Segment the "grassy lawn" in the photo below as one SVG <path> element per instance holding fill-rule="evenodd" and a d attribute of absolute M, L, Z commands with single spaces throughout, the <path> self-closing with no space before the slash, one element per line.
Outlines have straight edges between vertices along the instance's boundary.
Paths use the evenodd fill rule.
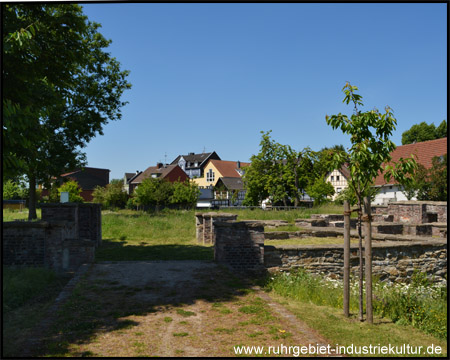
<path fill-rule="evenodd" d="M 41 268 L 34 268 L 14 269 L 7 267 L 3 267 L 3 285 L 2 289 L 3 295 L 3 356 L 14 356 L 23 346 L 33 328 L 41 321 L 47 310 L 69 279 L 67 276 L 60 276 L 49 270 Z"/>
<path fill-rule="evenodd" d="M 344 245 L 344 239 L 341 237 L 309 237 L 307 238 L 296 238 L 280 240 L 265 240 L 264 243 L 266 245 L 270 245 L 274 246 L 281 245 L 333 245 L 335 244 L 340 245 Z M 350 238 L 350 242 L 357 244 L 359 240 L 356 238 Z"/>
<path fill-rule="evenodd" d="M 347 347 L 352 345 L 356 347 L 374 345 L 388 346 L 391 345 L 400 347 L 407 343 L 411 346 L 422 346 L 424 351 L 431 345 L 442 347 L 442 354 L 437 356 L 447 357 L 447 346 L 446 341 L 424 333 L 409 325 L 394 324 L 391 320 L 374 316 L 374 324 L 370 325 L 365 322 L 360 322 L 357 318 L 357 312 L 347 319 L 342 315 L 342 310 L 327 306 L 321 306 L 305 301 L 297 301 L 291 298 L 283 297 L 271 291 L 271 296 L 311 327 L 315 329 L 330 341 L 332 345 L 339 344 Z M 379 356 L 392 357 L 393 355 L 376 354 L 364 356 Z M 432 356 L 422 353 L 422 357 L 427 357 Z M 348 356 L 362 356 L 353 354 Z M 401 357 L 408 355 L 397 355 Z M 414 357 L 419 355 L 409 355 Z"/>

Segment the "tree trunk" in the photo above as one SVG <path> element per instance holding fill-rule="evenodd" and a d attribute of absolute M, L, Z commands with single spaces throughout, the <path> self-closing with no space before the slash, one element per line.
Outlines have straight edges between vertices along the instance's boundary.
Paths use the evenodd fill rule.
<path fill-rule="evenodd" d="M 29 176 L 29 210 L 28 219 L 29 221 L 37 219 L 36 206 L 36 178 L 33 176 Z"/>
<path fill-rule="evenodd" d="M 362 321 L 364 320 L 363 315 L 363 267 L 362 244 L 362 229 L 361 231 L 362 225 L 361 223 L 362 221 L 361 217 L 362 213 L 361 200 L 362 199 L 358 198 L 358 225 L 359 247 L 359 320 Z"/>
<path fill-rule="evenodd" d="M 344 291 L 343 298 L 343 304 L 344 316 L 349 317 L 349 308 L 350 290 L 350 286 L 349 282 L 350 278 L 350 207 L 349 203 L 346 199 L 344 202 L 344 259 L 343 282 Z"/>
<path fill-rule="evenodd" d="M 371 224 L 371 216 L 370 197 L 364 197 L 364 211 L 365 215 L 364 219 L 365 223 L 365 273 L 366 285 L 365 283 L 366 291 L 366 312 L 367 322 L 371 324 L 373 323 L 372 293 L 372 263 Z"/>

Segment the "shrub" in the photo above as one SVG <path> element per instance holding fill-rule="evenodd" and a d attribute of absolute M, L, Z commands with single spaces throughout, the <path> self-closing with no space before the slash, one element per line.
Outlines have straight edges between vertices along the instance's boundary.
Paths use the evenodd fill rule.
<path fill-rule="evenodd" d="M 69 180 L 61 185 L 57 190 L 58 190 L 58 198 L 59 198 L 62 192 L 69 192 L 69 202 L 81 203 L 85 201 L 84 200 L 80 195 L 82 191 L 82 190 L 77 182 L 73 180 Z"/>
<path fill-rule="evenodd" d="M 124 208 L 127 203 L 128 197 L 127 193 L 123 188 L 123 182 L 122 181 L 118 182 L 112 182 L 104 187 L 97 186 L 93 193 L 93 201 L 102 204 L 104 208 L 112 209 L 115 208 Z"/>

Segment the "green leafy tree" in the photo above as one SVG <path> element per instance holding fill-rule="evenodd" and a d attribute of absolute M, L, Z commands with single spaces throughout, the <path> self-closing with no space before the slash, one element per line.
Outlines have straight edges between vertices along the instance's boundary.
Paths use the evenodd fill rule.
<path fill-rule="evenodd" d="M 159 210 L 162 205 L 166 205 L 170 203 L 170 200 L 173 194 L 173 189 L 172 184 L 164 180 L 157 178 L 147 178 L 135 189 L 134 194 L 135 204 L 140 206 L 149 207 L 147 206 L 155 207 L 157 211 Z"/>
<path fill-rule="evenodd" d="M 441 157 L 434 157 L 432 160 L 432 166 L 430 169 L 426 169 L 423 165 L 419 164 L 418 168 L 413 177 L 413 180 L 411 184 L 403 185 L 403 187 L 416 195 L 418 200 L 439 201 L 447 201 L 448 190 L 447 192 L 448 185 L 447 182 L 447 153 Z"/>
<path fill-rule="evenodd" d="M 176 182 L 172 183 L 173 192 L 170 198 L 170 203 L 189 208 L 195 207 L 200 194 L 200 191 L 197 184 L 188 180 L 184 182 Z"/>
<path fill-rule="evenodd" d="M 3 87 L 3 172 L 9 176 L 25 174 L 29 182 L 29 219 L 36 219 L 36 184 L 41 183 L 48 186 L 51 178 L 85 163 L 85 154 L 80 150 L 97 134 L 103 135 L 102 128 L 108 121 L 121 119 L 121 107 L 126 104 L 120 100 L 122 93 L 131 86 L 126 80 L 128 72 L 120 70 L 120 65 L 105 49 L 111 44 L 98 31 L 100 25 L 89 21 L 82 11 L 81 6 L 74 4 L 38 3 L 4 4 L 2 5 L 3 61 L 2 83 Z"/>
<path fill-rule="evenodd" d="M 416 142 L 420 142 L 442 138 L 447 136 L 447 125 L 446 120 L 443 120 L 440 125 L 436 129 L 435 123 L 428 124 L 425 122 L 421 122 L 420 124 L 416 124 L 402 134 L 402 145 L 411 144 Z"/>
<path fill-rule="evenodd" d="M 315 153 L 308 148 L 301 151 L 297 151 L 293 149 L 288 145 L 283 145 L 276 142 L 270 137 L 271 130 L 267 132 L 261 132 L 262 136 L 259 154 L 251 156 L 251 165 L 246 168 L 243 178 L 246 191 L 245 198 L 243 202 L 244 205 L 259 205 L 261 201 L 269 197 L 271 198 L 273 203 L 281 202 L 285 205 L 292 200 L 297 207 L 306 187 L 314 177 L 313 173 L 314 165 Z"/>
<path fill-rule="evenodd" d="M 97 203 L 101 203 L 104 208 L 108 208 L 112 209 L 117 208 L 124 208 L 127 203 L 128 199 L 128 195 L 123 188 L 123 180 L 114 179 L 104 187 L 98 186 L 94 189 L 93 196 L 93 201 Z"/>
<path fill-rule="evenodd" d="M 314 205 L 318 205 L 322 204 L 326 202 L 328 197 L 334 195 L 335 191 L 333 185 L 330 183 L 325 181 L 324 177 L 318 177 L 315 182 L 307 187 L 306 191 L 310 197 L 314 198 Z"/>
<path fill-rule="evenodd" d="M 395 145 L 389 138 L 394 130 L 397 122 L 391 109 L 387 106 L 383 115 L 376 109 L 362 113 L 358 107 L 363 105 L 362 96 L 354 92 L 359 89 L 347 82 L 343 89 L 345 96 L 343 101 L 348 105 L 352 101 L 354 108 L 354 112 L 350 118 L 346 115 L 340 113 L 336 115 L 326 116 L 326 122 L 334 129 L 338 128 L 345 134 L 350 135 L 351 145 L 347 156 L 340 152 L 336 152 L 334 156 L 335 168 L 339 168 L 345 163 L 349 163 L 350 177 L 348 183 L 349 190 L 356 195 L 358 210 L 360 269 L 359 273 L 360 297 L 359 301 L 360 321 L 363 317 L 362 292 L 363 267 L 362 262 L 362 244 L 361 223 L 363 198 L 368 191 L 379 172 L 384 172 L 384 176 L 387 182 L 392 177 L 398 182 L 410 182 L 408 175 L 412 174 L 417 165 L 414 159 L 402 159 L 396 164 L 390 164 L 392 151 L 395 149 Z"/>
<path fill-rule="evenodd" d="M 84 200 L 80 195 L 82 191 L 82 190 L 77 182 L 73 180 L 69 180 L 61 185 L 58 189 L 58 196 L 60 197 L 61 193 L 64 192 L 68 192 L 69 194 L 69 202 L 80 203 L 84 202 Z"/>

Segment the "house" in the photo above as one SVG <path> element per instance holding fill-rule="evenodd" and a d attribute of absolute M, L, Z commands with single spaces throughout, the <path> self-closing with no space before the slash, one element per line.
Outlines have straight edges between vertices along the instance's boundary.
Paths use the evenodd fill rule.
<path fill-rule="evenodd" d="M 178 165 L 191 179 L 196 178 L 203 176 L 203 170 L 208 161 L 213 159 L 220 160 L 220 158 L 214 150 L 213 152 L 209 153 L 202 153 L 200 154 L 190 153 L 187 155 L 179 155 L 176 159 L 172 161 L 171 165 Z"/>
<path fill-rule="evenodd" d="M 186 173 L 177 165 L 172 165 L 157 163 L 156 166 L 149 167 L 145 170 L 129 181 L 129 188 L 130 194 L 133 193 L 134 189 L 146 179 L 149 178 L 160 178 L 170 182 L 177 182 L 175 181 L 183 182 L 189 179 Z"/>
<path fill-rule="evenodd" d="M 82 168 L 78 168 L 70 172 L 60 175 L 61 181 L 69 180 L 73 180 L 77 182 L 82 190 L 80 196 L 86 201 L 92 201 L 93 199 L 92 193 L 97 186 L 105 187 L 109 182 L 109 175 L 110 171 L 109 169 L 105 169 L 89 167 Z M 41 196 L 49 196 L 49 189 L 43 189 Z"/>
<path fill-rule="evenodd" d="M 333 201 L 338 195 L 338 194 L 348 186 L 348 180 L 350 177 L 350 172 L 349 168 L 345 165 L 344 165 L 339 169 L 335 169 L 327 174 L 326 178 L 326 182 L 330 182 L 333 186 L 334 187 L 335 193 L 332 199 Z"/>
<path fill-rule="evenodd" d="M 123 183 L 123 188 L 125 192 L 129 195 L 131 194 L 130 189 L 130 182 L 134 180 L 137 176 L 141 174 L 143 172 L 138 170 L 134 173 L 126 173 L 124 174 Z"/>
<path fill-rule="evenodd" d="M 399 146 L 391 153 L 392 162 L 398 162 L 400 158 L 410 158 L 412 154 L 415 156 L 416 161 L 427 169 L 431 168 L 433 157 L 439 157 L 447 154 L 447 137 L 439 139 Z M 379 188 L 378 194 L 377 194 L 373 203 L 379 205 L 388 203 L 392 201 L 400 201 L 407 200 L 406 196 L 402 193 L 402 187 L 392 179 L 388 182 L 386 182 L 381 171 L 375 179 L 374 184 L 375 187 Z M 412 200 L 416 200 L 414 197 Z"/>
<path fill-rule="evenodd" d="M 237 161 L 228 161 L 212 159 L 209 160 L 204 168 L 203 176 L 192 180 L 198 185 L 200 189 L 213 189 L 212 194 L 211 205 L 221 205 L 225 206 L 240 205 L 245 196 L 245 191 L 242 177 L 245 167 L 251 165 L 248 163 Z M 206 198 L 202 200 L 206 203 Z"/>

